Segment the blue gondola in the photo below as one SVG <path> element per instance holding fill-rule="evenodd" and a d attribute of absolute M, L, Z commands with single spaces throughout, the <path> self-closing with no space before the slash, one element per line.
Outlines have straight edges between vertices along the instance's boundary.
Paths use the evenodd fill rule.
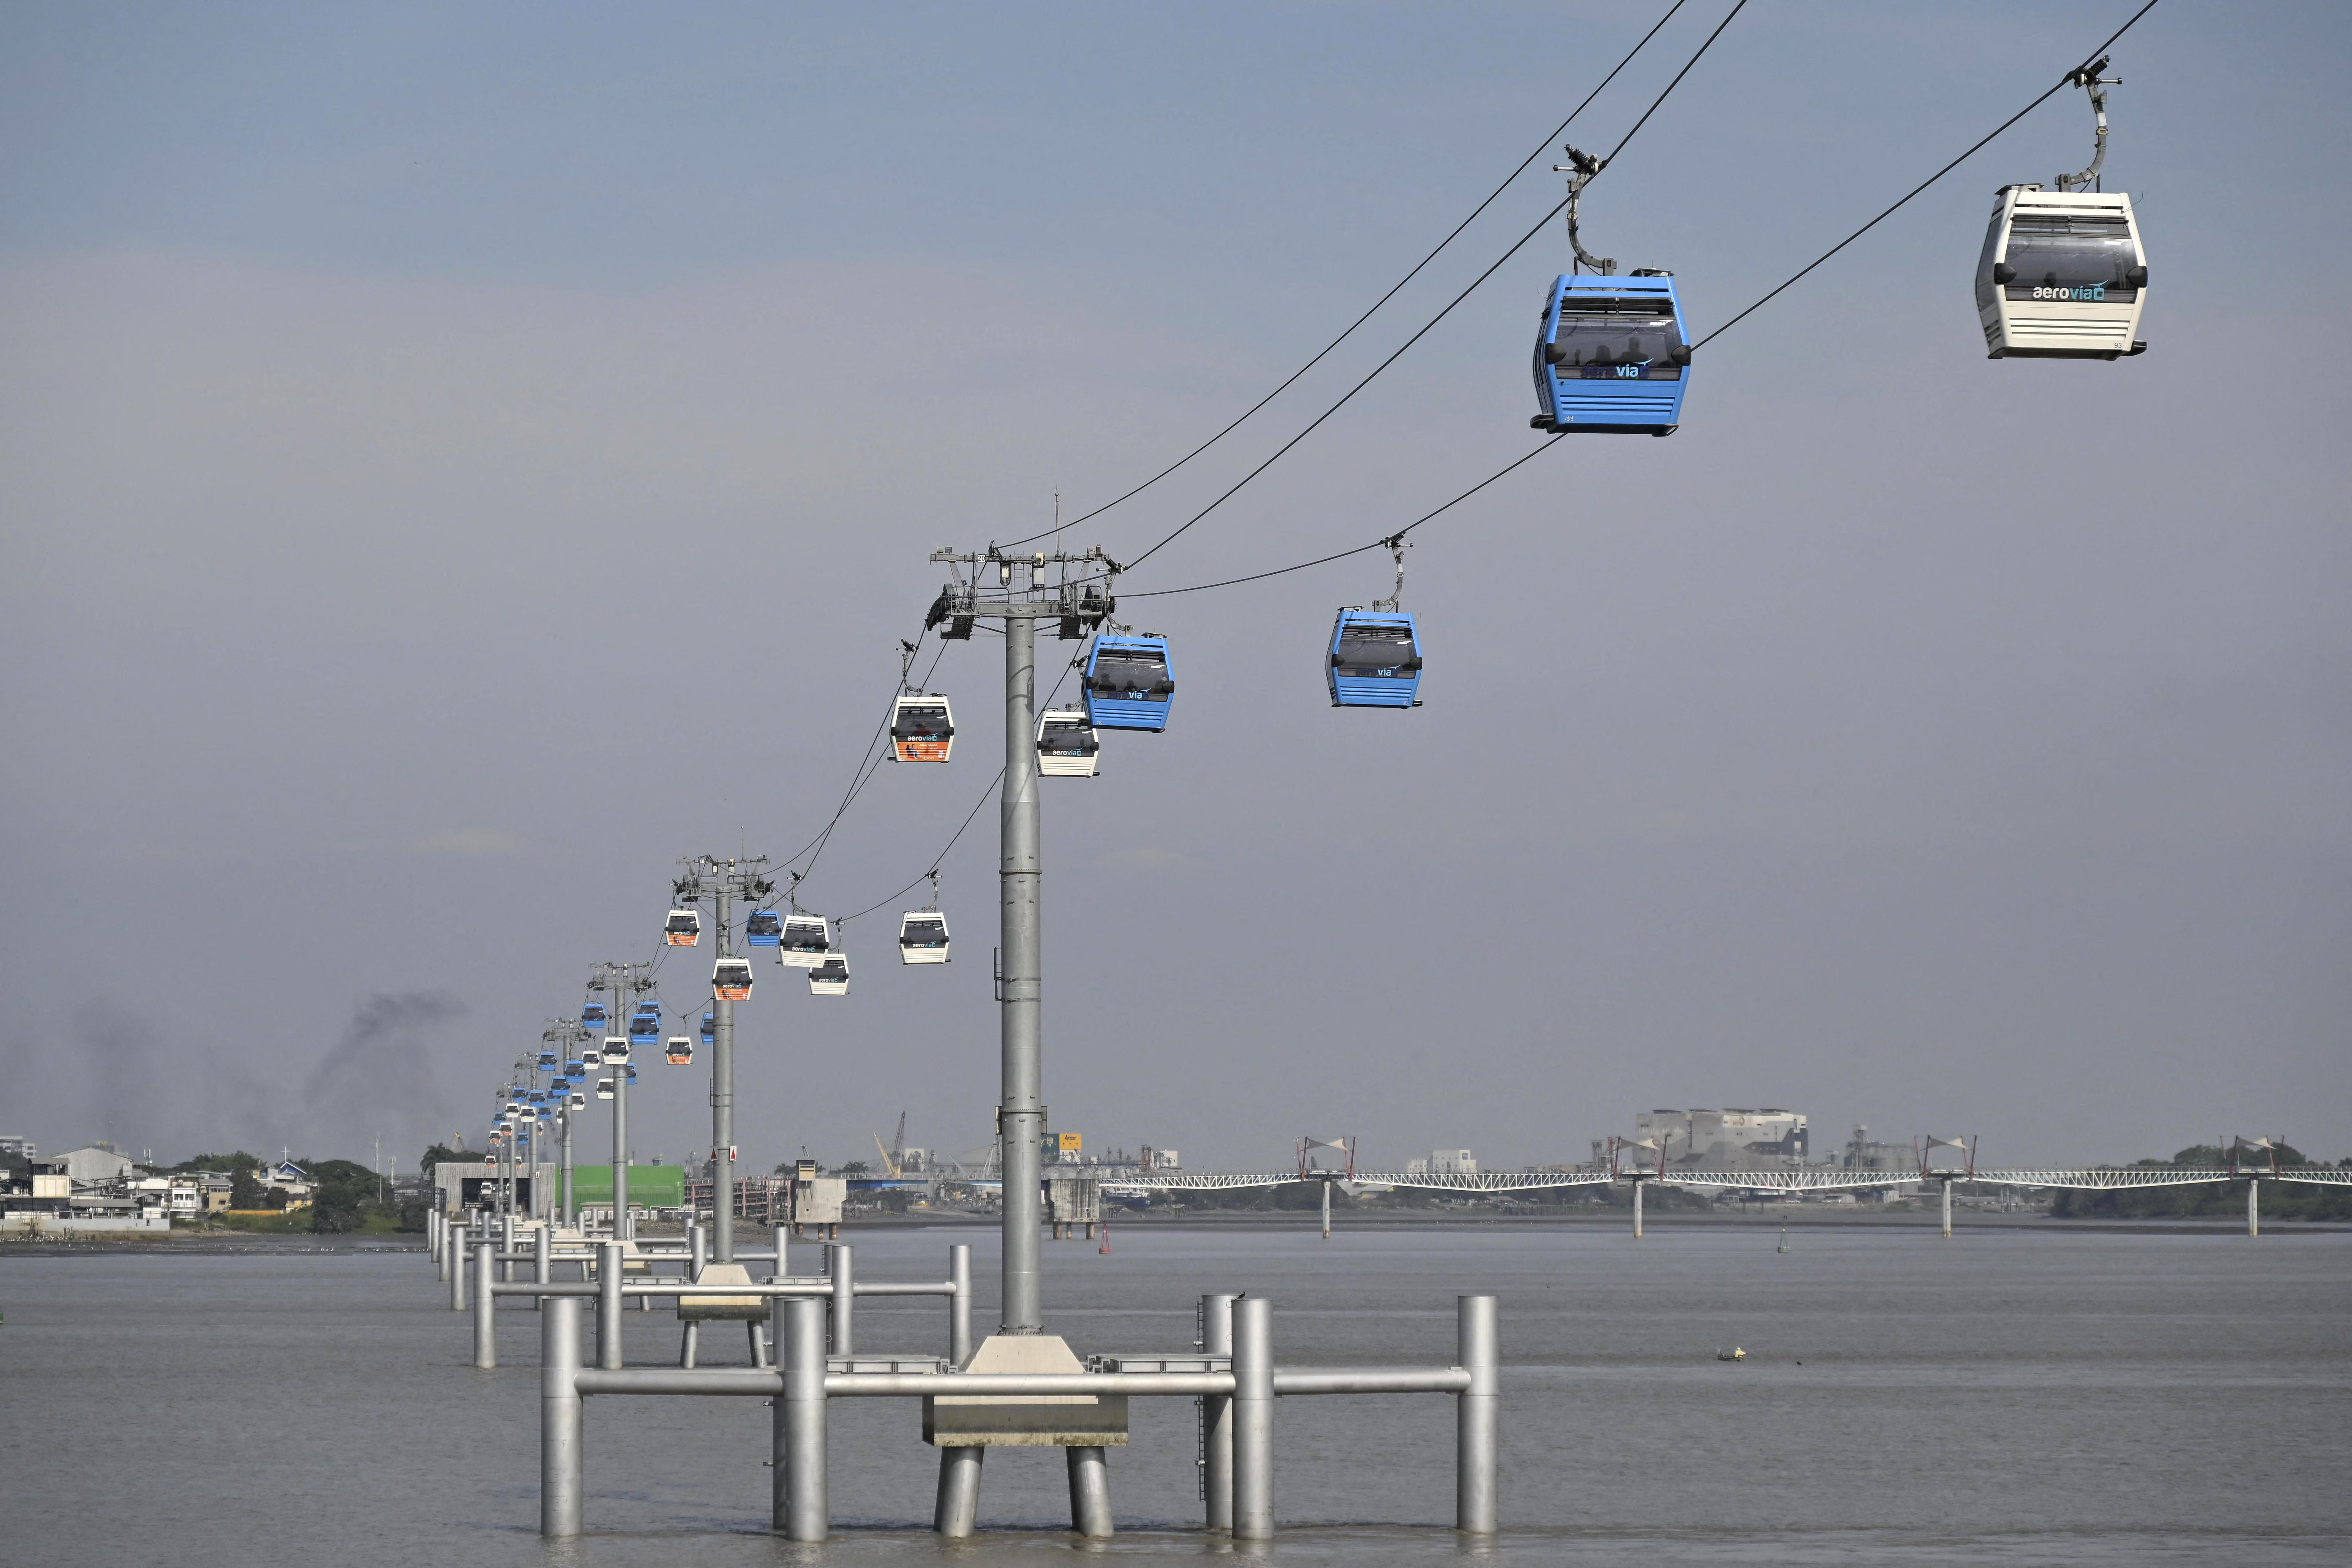
<path fill-rule="evenodd" d="M 707 1047 L 715 1045 L 715 1011 L 706 1011 L 702 1018 L 699 1030 L 699 1037 L 702 1045 Z"/>
<path fill-rule="evenodd" d="M 538 1054 L 536 1065 L 541 1071 L 552 1071 L 558 1067 L 558 1057 L 553 1050 L 544 1050 Z"/>
<path fill-rule="evenodd" d="M 579 1021 L 581 1026 L 593 1031 L 601 1030 L 607 1021 L 608 1015 L 604 1004 L 593 1000 L 583 1004 Z"/>
<path fill-rule="evenodd" d="M 1412 614 L 1344 608 L 1338 613 L 1328 652 L 1328 678 L 1333 706 L 1417 707 L 1417 689 L 1423 661 Z"/>
<path fill-rule="evenodd" d="M 1542 310 L 1532 367 L 1540 412 L 1529 424 L 1546 432 L 1672 435 L 1679 422 L 1692 353 L 1673 277 L 1658 269 L 1638 269 L 1629 277 L 1564 275 L 1555 279 Z"/>
<path fill-rule="evenodd" d="M 745 931 L 747 946 L 773 948 L 781 945 L 782 916 L 774 910 L 757 910 L 747 917 Z"/>
<path fill-rule="evenodd" d="M 1088 722 L 1093 728 L 1164 731 L 1173 694 L 1172 665 L 1167 638 L 1154 635 L 1119 636 L 1098 635 L 1088 656 L 1082 689 Z"/>
<path fill-rule="evenodd" d="M 661 1039 L 663 1015 L 658 1004 L 646 1003 L 637 1007 L 629 1025 L 628 1035 L 632 1047 L 650 1049 Z"/>
<path fill-rule="evenodd" d="M 564 1076 L 577 1080 L 584 1076 L 587 1065 L 583 1059 L 575 1057 L 565 1061 L 563 1068 Z"/>

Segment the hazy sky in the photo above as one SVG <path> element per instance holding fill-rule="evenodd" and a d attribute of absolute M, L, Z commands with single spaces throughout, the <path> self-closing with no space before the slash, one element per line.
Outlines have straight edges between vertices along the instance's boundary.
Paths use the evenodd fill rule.
<path fill-rule="evenodd" d="M 801 849 L 840 798 L 940 576 L 927 552 L 1016 537 L 1121 492 L 1236 415 L 1352 319 L 1528 153 L 1664 7 L 1655 5 L 59 5 L 0 6 L 0 655 L 6 729 L 0 1131 L 140 1149 L 395 1150 L 484 1125 L 489 1092 L 600 960 L 649 956 L 679 856 Z M 1212 1166 L 1286 1161 L 1298 1133 L 1356 1134 L 1374 1164 L 1450 1145 L 1503 1164 L 1574 1158 L 1653 1105 L 1802 1109 L 1817 1138 L 1978 1132 L 1987 1162 L 2133 1158 L 2238 1131 L 2352 1153 L 2352 618 L 2347 618 L 2345 8 L 2166 0 L 2117 48 L 2107 187 L 2134 193 L 2152 262 L 2145 357 L 2113 364 L 1985 361 L 1969 287 L 1992 189 L 2087 162 L 2088 107 L 2062 94 L 1865 239 L 1701 353 L 1675 437 L 1572 438 L 1416 536 L 1407 592 L 1429 655 L 1417 712 L 1330 710 L 1318 658 L 1333 609 L 1387 591 L 1380 555 L 1219 593 L 1129 601 L 1129 617 L 1174 639 L 1179 691 L 1166 734 L 1112 736 L 1098 780 L 1045 782 L 1046 1089 L 1054 1127 Z M 1754 1 L 1586 199 L 1595 249 L 1675 272 L 1696 328 L 1709 331 L 2016 110 L 2129 15 L 2126 0 L 1906 6 Z M 990 1137 L 997 1077 L 993 805 L 945 861 L 953 964 L 900 968 L 888 909 L 848 927 L 854 994 L 823 999 L 771 965 L 739 1017 L 744 1159 L 854 1158 L 908 1110 L 910 1142 L 959 1151 Z M 1555 225 L 1329 425 L 1122 584 L 1136 593 L 1240 575 L 1377 538 L 1527 451 L 1532 319 L 1569 248 Z M 1311 377 L 1181 474 L 1069 536 L 1130 558 L 1279 445 L 1506 249 L 1559 197 L 1552 155 Z M 980 638 L 939 666 L 962 726 L 950 767 L 886 767 L 845 819 L 803 895 L 827 913 L 865 909 L 930 865 L 1000 761 L 1001 653 Z M 1576 128 L 1579 145 L 1611 147 L 1729 5 L 1694 0 Z M 706 1075 L 649 1065 L 633 1103 L 640 1158 L 707 1143 Z M 666 1001 L 699 1011 L 709 950 L 667 963 Z"/>

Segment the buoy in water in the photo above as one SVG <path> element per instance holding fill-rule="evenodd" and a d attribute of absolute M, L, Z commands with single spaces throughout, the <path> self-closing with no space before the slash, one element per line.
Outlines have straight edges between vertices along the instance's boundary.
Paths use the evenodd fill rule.
<path fill-rule="evenodd" d="M 1101 1239 L 1098 1250 L 1099 1255 L 1108 1256 L 1111 1251 L 1109 1225 L 1107 1220 L 1101 1224 Z"/>
<path fill-rule="evenodd" d="M 1747 1359 L 1747 1353 L 1742 1348 L 1736 1346 L 1727 1352 L 1719 1350 L 1716 1352 L 1716 1360 L 1727 1363 L 1741 1362 Z"/>

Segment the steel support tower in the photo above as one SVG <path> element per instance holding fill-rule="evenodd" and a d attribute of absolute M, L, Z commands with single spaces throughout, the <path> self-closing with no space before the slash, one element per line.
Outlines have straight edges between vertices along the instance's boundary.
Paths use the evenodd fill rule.
<path fill-rule="evenodd" d="M 992 548 L 978 555 L 936 551 L 929 559 L 950 565 L 951 574 L 925 619 L 946 641 L 969 637 L 978 618 L 1001 620 L 1004 647 L 1005 755 L 1000 810 L 1000 950 L 998 961 L 1001 1090 L 998 1121 L 1002 1179 L 1001 1334 L 1033 1335 L 1044 1332 L 1040 1274 L 1043 1211 L 1041 1147 L 1047 1110 L 1042 1095 L 1042 847 L 1035 739 L 1037 700 L 1034 626 L 1039 619 L 1055 620 L 1061 638 L 1076 639 L 1098 626 L 1113 607 L 1109 582 L 1117 568 L 1097 549 L 1079 555 L 1040 552 L 1009 557 Z"/>

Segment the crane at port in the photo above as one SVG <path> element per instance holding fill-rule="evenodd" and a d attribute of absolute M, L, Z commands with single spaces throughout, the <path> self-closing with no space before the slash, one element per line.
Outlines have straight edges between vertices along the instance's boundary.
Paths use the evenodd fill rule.
<path fill-rule="evenodd" d="M 886 1148 L 877 1133 L 872 1135 L 887 1173 L 893 1177 L 902 1176 L 905 1159 L 905 1135 L 908 1112 L 902 1110 L 897 1127 L 893 1145 Z"/>

